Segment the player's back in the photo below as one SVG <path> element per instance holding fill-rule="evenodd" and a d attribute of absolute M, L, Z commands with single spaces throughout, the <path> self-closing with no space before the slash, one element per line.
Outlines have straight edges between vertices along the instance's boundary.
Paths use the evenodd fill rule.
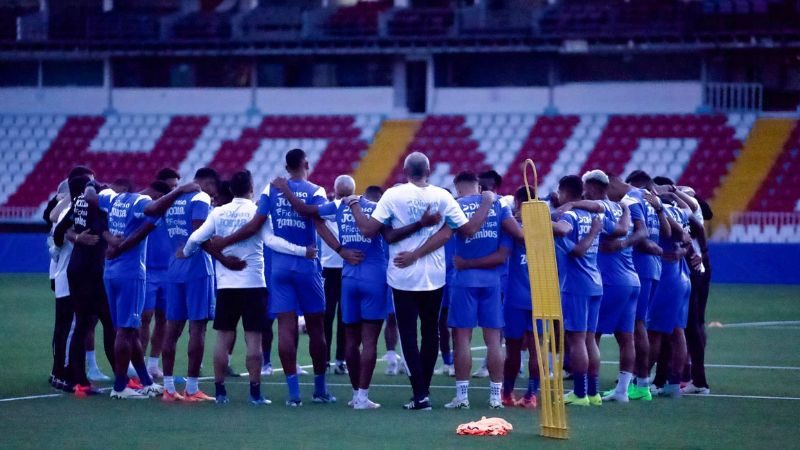
<path fill-rule="evenodd" d="M 509 209 L 496 200 L 490 208 L 486 219 L 479 230 L 474 235 L 467 237 L 456 234 L 455 255 L 465 259 L 474 259 L 488 256 L 499 249 L 501 237 L 501 222 L 512 215 Z M 453 281 L 454 285 L 467 286 L 480 286 L 495 285 L 500 283 L 500 275 L 503 268 L 503 264 L 490 269 L 476 269 L 456 270 Z M 479 194 L 462 197 L 456 201 L 468 219 L 479 209 L 483 197 Z"/>
<path fill-rule="evenodd" d="M 71 213 L 75 232 L 79 234 L 88 230 L 92 234 L 100 237 L 99 241 L 94 245 L 75 244 L 70 258 L 68 271 L 85 274 L 92 273 L 103 273 L 106 247 L 106 242 L 102 235 L 107 227 L 107 216 L 99 207 L 91 205 L 86 199 L 84 195 L 80 195 L 73 203 Z"/>
<path fill-rule="evenodd" d="M 597 259 L 599 239 L 598 233 L 583 256 L 569 255 L 565 262 L 566 273 L 565 292 L 587 295 L 602 295 L 602 279 L 597 266 Z M 577 244 L 589 234 L 595 214 L 581 209 L 575 209 L 565 212 L 561 219 L 571 224 L 572 229 L 568 235 L 570 240 Z"/>
<path fill-rule="evenodd" d="M 113 235 L 124 238 L 129 236 L 141 226 L 147 220 L 143 209 L 153 200 L 148 196 L 136 193 L 122 193 L 114 195 L 110 190 L 104 190 L 99 195 L 100 208 L 108 213 L 108 230 Z M 105 273 L 106 278 L 145 278 L 145 253 L 147 242 L 146 238 L 133 247 L 116 258 L 106 262 Z"/>
<path fill-rule="evenodd" d="M 645 191 L 642 189 L 634 188 L 628 192 L 621 201 L 630 207 L 632 221 L 639 220 L 645 224 L 648 232 L 648 238 L 656 244 L 660 244 L 660 224 L 658 215 L 653 207 L 646 200 L 643 195 Z M 659 256 L 639 251 L 634 248 L 632 256 L 635 267 L 640 278 L 659 279 L 661 270 L 661 259 Z"/>
<path fill-rule="evenodd" d="M 311 218 L 302 216 L 296 212 L 280 190 L 268 185 L 259 201 L 258 212 L 263 215 L 269 214 L 275 236 L 280 237 L 293 244 L 304 246 L 315 245 L 317 238 L 314 222 Z M 272 264 L 273 270 L 286 270 L 307 273 L 313 273 L 319 271 L 319 259 L 311 260 L 303 257 L 276 252 L 272 252 Z M 295 196 L 307 204 L 319 205 L 327 201 L 324 189 L 305 180 L 290 180 L 288 182 L 289 187 Z"/>
<path fill-rule="evenodd" d="M 505 303 L 518 308 L 527 309 L 531 309 L 531 291 L 526 248 L 524 242 L 520 241 L 515 241 L 508 262 L 508 276 L 506 282 L 506 295 L 504 301 Z"/>
<path fill-rule="evenodd" d="M 598 267 L 602 275 L 603 284 L 607 285 L 622 286 L 640 286 L 639 279 L 633 264 L 633 252 L 631 247 L 627 247 L 614 252 L 599 252 L 597 258 Z M 623 209 L 618 203 L 608 200 L 604 200 L 603 203 L 605 210 L 604 216 L 605 228 L 616 227 L 623 214 Z M 629 237 L 633 232 L 633 223 L 631 222 L 626 233 L 623 237 L 615 238 L 609 238 L 623 240 Z"/>
<path fill-rule="evenodd" d="M 205 221 L 211 211 L 211 198 L 204 192 L 184 193 L 178 197 L 164 215 L 164 220 L 171 245 L 171 251 L 168 270 L 170 281 L 179 282 L 214 275 L 211 257 L 202 249 L 188 258 L 176 258 L 177 251 L 183 248 L 194 229 L 193 221 Z"/>
<path fill-rule="evenodd" d="M 162 218 L 156 222 L 156 228 L 150 234 L 147 239 L 146 262 L 147 270 L 168 270 L 170 258 L 173 253 L 172 249 L 172 245 L 167 228 L 166 224 Z"/>
<path fill-rule="evenodd" d="M 361 251 L 364 255 L 364 260 L 355 266 L 344 260 L 343 269 L 343 276 L 363 280 L 385 280 L 387 267 L 386 247 L 380 234 L 372 238 L 364 236 L 356 224 L 350 207 L 341 202 L 336 209 L 335 218 L 338 230 L 339 240 L 343 247 Z M 363 213 L 369 216 L 374 210 L 377 204 L 362 197 L 358 200 Z"/>

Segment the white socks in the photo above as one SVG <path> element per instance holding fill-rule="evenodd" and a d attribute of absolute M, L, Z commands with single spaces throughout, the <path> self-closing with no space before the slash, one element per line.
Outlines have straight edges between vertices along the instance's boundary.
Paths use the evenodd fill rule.
<path fill-rule="evenodd" d="M 85 352 L 86 358 L 86 362 L 89 369 L 90 370 L 96 369 L 98 368 L 96 360 L 96 355 L 95 351 L 87 351 Z"/>
<path fill-rule="evenodd" d="M 186 386 L 186 391 L 189 395 L 197 393 L 198 389 L 198 378 L 196 377 L 187 377 Z"/>
<path fill-rule="evenodd" d="M 468 399 L 469 380 L 462 381 L 456 380 L 456 398 L 460 400 L 464 400 Z"/>
<path fill-rule="evenodd" d="M 231 362 L 232 356 L 233 355 L 229 354 L 227 356 L 227 365 L 230 366 Z"/>
<path fill-rule="evenodd" d="M 386 360 L 389 362 L 395 362 L 398 360 L 398 356 L 396 352 L 392 350 L 386 352 Z"/>
<path fill-rule="evenodd" d="M 631 372 L 621 371 L 619 374 L 615 391 L 620 394 L 626 394 L 631 380 L 633 376 Z"/>
<path fill-rule="evenodd" d="M 649 387 L 650 385 L 650 379 L 649 377 L 643 378 L 638 378 L 637 376 L 637 381 L 636 383 L 637 387 Z"/>
<path fill-rule="evenodd" d="M 369 389 L 358 389 L 357 394 L 357 400 L 360 402 L 364 402 L 368 399 L 368 395 Z"/>
<path fill-rule="evenodd" d="M 172 376 L 166 376 L 166 374 L 163 378 L 164 388 L 169 393 L 173 394 L 177 391 L 176 390 L 174 382 L 174 377 Z"/>
<path fill-rule="evenodd" d="M 490 382 L 490 399 L 495 400 L 493 399 L 499 400 L 501 396 L 502 388 L 502 382 Z"/>
<path fill-rule="evenodd" d="M 151 369 L 158 368 L 159 364 L 160 358 L 156 357 L 148 357 L 148 361 L 147 365 L 148 369 Z"/>

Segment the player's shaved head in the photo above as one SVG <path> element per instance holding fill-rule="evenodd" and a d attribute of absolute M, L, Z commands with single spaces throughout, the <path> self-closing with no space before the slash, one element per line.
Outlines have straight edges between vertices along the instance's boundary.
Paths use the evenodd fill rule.
<path fill-rule="evenodd" d="M 583 190 L 583 184 L 580 178 L 576 175 L 568 175 L 561 178 L 559 181 L 558 189 L 559 201 L 562 204 L 572 201 L 580 200 Z"/>
<path fill-rule="evenodd" d="M 413 152 L 407 156 L 404 162 L 404 171 L 407 177 L 411 180 L 417 180 L 417 181 L 426 179 L 430 174 L 430 163 L 427 156 L 420 152 Z"/>
<path fill-rule="evenodd" d="M 354 194 L 356 186 L 355 181 L 350 175 L 339 175 L 335 180 L 334 185 L 334 189 L 336 196 L 340 198 L 348 196 Z"/>
<path fill-rule="evenodd" d="M 375 202 L 379 201 L 385 191 L 379 186 L 375 185 L 372 185 L 367 187 L 364 193 L 364 197 L 368 200 Z"/>

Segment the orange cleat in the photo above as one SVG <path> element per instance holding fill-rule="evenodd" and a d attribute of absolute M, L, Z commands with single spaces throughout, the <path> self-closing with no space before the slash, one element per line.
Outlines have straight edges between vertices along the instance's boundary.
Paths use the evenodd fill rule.
<path fill-rule="evenodd" d="M 507 395 L 505 393 L 501 394 L 501 401 L 503 406 L 507 407 L 511 407 L 516 406 L 518 400 L 514 398 L 513 392 Z"/>
<path fill-rule="evenodd" d="M 164 402 L 176 402 L 185 401 L 185 397 L 178 393 L 177 391 L 173 393 L 169 393 L 168 391 L 164 390 L 162 398 L 163 403 Z"/>
<path fill-rule="evenodd" d="M 128 387 L 134 390 L 139 390 L 143 389 L 143 385 L 139 382 L 137 378 L 130 378 L 128 382 L 127 387 Z"/>
<path fill-rule="evenodd" d="M 534 395 L 529 398 L 525 396 L 515 401 L 515 406 L 532 409 L 537 407 L 537 397 Z"/>
<path fill-rule="evenodd" d="M 190 394 L 184 390 L 183 396 L 186 402 L 198 402 L 211 401 L 215 401 L 215 397 L 208 396 L 203 392 L 199 390 L 195 394 Z"/>

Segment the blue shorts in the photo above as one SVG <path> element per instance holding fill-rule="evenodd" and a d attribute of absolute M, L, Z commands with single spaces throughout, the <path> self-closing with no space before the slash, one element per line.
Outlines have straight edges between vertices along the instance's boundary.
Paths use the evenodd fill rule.
<path fill-rule="evenodd" d="M 649 306 L 654 296 L 660 280 L 641 278 L 640 281 L 641 285 L 637 301 L 636 309 L 635 320 L 640 321 L 646 321 L 648 313 Z"/>
<path fill-rule="evenodd" d="M 167 286 L 167 298 L 166 319 L 173 321 L 183 321 L 187 320 L 194 321 L 210 320 L 214 318 L 215 306 L 215 299 L 214 278 L 210 276 L 188 280 L 184 282 L 169 282 Z"/>
<path fill-rule="evenodd" d="M 679 277 L 675 278 L 670 277 L 665 279 L 663 276 L 655 295 L 649 307 L 647 319 L 647 330 L 667 334 L 671 334 L 675 328 L 685 328 L 687 320 L 690 289 L 690 284 L 688 278 Z"/>
<path fill-rule="evenodd" d="M 636 286 L 617 286 L 603 285 L 603 295 L 599 313 L 599 317 L 596 332 L 604 334 L 611 334 L 615 332 L 630 333 L 634 332 L 634 321 L 637 304 L 639 297 L 640 287 Z"/>
<path fill-rule="evenodd" d="M 149 269 L 146 274 L 146 285 L 145 296 L 144 311 L 151 311 L 155 309 L 162 311 L 166 310 L 167 284 L 167 270 L 157 270 Z"/>
<path fill-rule="evenodd" d="M 391 288 L 388 288 L 388 284 L 387 287 L 386 291 L 387 311 L 387 316 L 395 313 L 395 310 L 393 298 L 393 292 Z"/>
<path fill-rule="evenodd" d="M 342 282 L 341 304 L 342 320 L 345 324 L 357 324 L 365 320 L 375 321 L 376 320 L 384 320 L 388 313 L 388 308 L 387 297 L 385 292 L 388 288 L 385 282 L 366 281 L 348 277 L 343 277 Z"/>
<path fill-rule="evenodd" d="M 562 292 L 562 305 L 564 321 L 564 329 L 573 332 L 595 332 L 597 327 L 599 311 L 602 299 L 601 295 L 594 296 L 578 295 L 570 293 Z"/>
<path fill-rule="evenodd" d="M 510 339 L 521 339 L 526 332 L 533 332 L 533 326 L 532 309 L 525 309 L 513 306 L 507 303 L 503 305 L 505 324 L 503 329 L 505 338 Z"/>
<path fill-rule="evenodd" d="M 448 326 L 452 328 L 472 328 L 476 327 L 498 329 L 503 328 L 504 325 L 500 286 L 480 287 L 472 287 L 450 286 L 450 303 L 448 311 Z"/>
<path fill-rule="evenodd" d="M 269 312 L 276 315 L 283 313 L 300 311 L 304 314 L 310 314 L 319 313 L 325 310 L 325 299 L 321 275 L 317 273 L 302 273 L 294 271 L 278 270 L 273 268 L 270 279 L 270 300 Z"/>
<path fill-rule="evenodd" d="M 115 328 L 133 328 L 138 329 L 141 324 L 141 315 L 143 311 L 145 300 L 145 280 L 136 278 L 105 278 L 104 284 L 109 304 L 110 314 Z"/>

